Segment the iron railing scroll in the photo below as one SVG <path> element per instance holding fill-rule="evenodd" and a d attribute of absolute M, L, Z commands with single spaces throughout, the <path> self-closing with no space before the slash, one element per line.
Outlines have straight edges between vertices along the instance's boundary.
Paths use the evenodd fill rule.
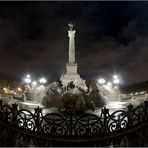
<path fill-rule="evenodd" d="M 97 115 L 92 113 L 85 113 L 78 115 L 71 111 L 69 112 L 55 112 L 44 114 L 41 108 L 35 108 L 33 112 L 26 109 L 19 109 L 17 104 L 9 105 L 0 100 L 0 131 L 1 129 L 0 138 L 0 146 L 148 146 L 148 140 L 147 142 L 148 134 L 148 100 L 136 107 L 131 104 L 127 107 L 127 110 L 118 110 L 111 112 L 105 107 L 101 110 L 101 114 Z"/>

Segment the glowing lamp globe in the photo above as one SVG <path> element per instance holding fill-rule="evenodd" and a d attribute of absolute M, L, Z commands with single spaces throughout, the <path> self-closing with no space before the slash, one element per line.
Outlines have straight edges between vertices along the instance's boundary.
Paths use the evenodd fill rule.
<path fill-rule="evenodd" d="M 115 84 L 119 84 L 120 82 L 120 80 L 118 79 L 114 79 L 113 82 Z"/>
<path fill-rule="evenodd" d="M 4 86 L 3 90 L 6 91 L 7 90 Z"/>
<path fill-rule="evenodd" d="M 27 84 L 31 83 L 31 79 L 27 77 L 26 79 L 25 77 L 25 81 Z"/>
<path fill-rule="evenodd" d="M 100 84 L 104 84 L 105 83 L 105 79 L 102 78 L 98 80 L 99 85 Z"/>
<path fill-rule="evenodd" d="M 38 81 L 42 84 L 44 84 L 48 81 L 44 78 L 42 78 Z"/>
<path fill-rule="evenodd" d="M 113 75 L 113 79 L 118 79 L 118 75 Z"/>
<path fill-rule="evenodd" d="M 30 77 L 29 73 L 26 77 L 29 78 L 30 78 Z"/>
<path fill-rule="evenodd" d="M 32 83 L 33 86 L 36 86 L 37 84 L 36 80 L 35 82 L 34 80 Z"/>
<path fill-rule="evenodd" d="M 107 84 L 108 87 L 112 86 L 112 84 L 113 83 L 109 82 Z"/>
<path fill-rule="evenodd" d="M 19 86 L 17 90 L 19 91 L 23 91 L 22 90 Z"/>

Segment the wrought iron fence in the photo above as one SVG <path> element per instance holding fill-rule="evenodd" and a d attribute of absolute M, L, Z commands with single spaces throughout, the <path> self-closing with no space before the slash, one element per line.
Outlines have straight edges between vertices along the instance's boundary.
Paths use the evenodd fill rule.
<path fill-rule="evenodd" d="M 35 108 L 34 112 L 24 109 L 19 110 L 17 104 L 10 106 L 6 104 L 0 99 L 0 128 L 1 132 L 0 137 L 0 145 L 3 146 L 66 146 L 86 146 L 109 146 L 114 145 L 121 146 L 128 141 L 128 147 L 129 146 L 133 146 L 133 143 L 129 144 L 136 137 L 135 134 L 139 133 L 142 138 L 148 137 L 148 134 L 144 132 L 147 131 L 148 111 L 148 101 L 146 101 L 140 105 L 135 108 L 130 104 L 127 108 L 127 110 L 118 110 L 112 113 L 107 108 L 103 108 L 100 115 L 90 113 L 86 113 L 79 115 L 71 111 L 69 112 L 65 112 L 51 113 L 43 114 L 42 108 Z M 147 146 L 148 143 L 146 139 L 143 143 Z M 134 137 L 131 138 L 130 134 L 134 134 Z M 141 143 L 140 141 L 140 146 L 142 146 Z"/>

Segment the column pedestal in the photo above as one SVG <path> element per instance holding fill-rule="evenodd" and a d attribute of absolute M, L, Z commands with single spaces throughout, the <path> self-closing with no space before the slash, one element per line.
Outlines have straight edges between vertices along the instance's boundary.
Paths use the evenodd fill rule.
<path fill-rule="evenodd" d="M 77 75 L 77 63 L 67 63 L 66 67 L 67 71 L 68 76 L 69 74 L 73 75 Z"/>

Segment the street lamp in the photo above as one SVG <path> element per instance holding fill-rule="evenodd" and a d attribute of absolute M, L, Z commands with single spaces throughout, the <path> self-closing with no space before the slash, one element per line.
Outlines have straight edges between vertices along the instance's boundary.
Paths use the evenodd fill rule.
<path fill-rule="evenodd" d="M 113 82 L 115 84 L 119 84 L 120 82 L 120 80 L 118 79 L 114 79 Z"/>
<path fill-rule="evenodd" d="M 105 84 L 105 79 L 102 78 L 98 80 L 98 83 L 101 84 Z"/>
<path fill-rule="evenodd" d="M 17 90 L 19 91 L 23 91 L 22 90 L 19 86 Z"/>
<path fill-rule="evenodd" d="M 29 78 L 30 78 L 30 75 L 28 73 L 26 77 Z"/>
<path fill-rule="evenodd" d="M 31 79 L 29 73 L 24 80 L 26 84 L 27 82 L 27 84 L 31 83 Z"/>
<path fill-rule="evenodd" d="M 109 82 L 107 84 L 108 87 L 112 86 L 112 84 L 113 83 Z"/>
<path fill-rule="evenodd" d="M 31 79 L 29 78 L 25 78 L 25 82 L 28 84 L 31 83 Z"/>
<path fill-rule="evenodd" d="M 116 75 L 113 75 L 113 79 L 118 79 L 118 75 L 114 74 Z"/>
<path fill-rule="evenodd" d="M 48 81 L 43 77 L 41 78 L 40 78 L 39 82 L 42 84 L 44 84 Z"/>
<path fill-rule="evenodd" d="M 34 80 L 32 83 L 33 86 L 36 86 L 37 84 L 36 80 L 35 82 Z"/>

